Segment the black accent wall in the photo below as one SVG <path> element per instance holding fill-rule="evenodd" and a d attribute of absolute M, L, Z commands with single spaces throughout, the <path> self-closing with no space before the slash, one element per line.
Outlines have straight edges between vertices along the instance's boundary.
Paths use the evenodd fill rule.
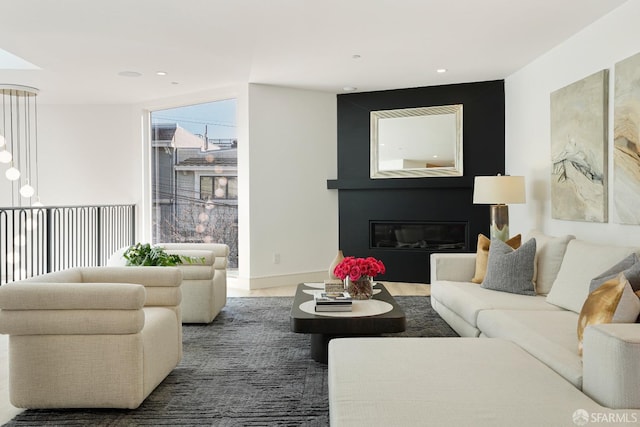
<path fill-rule="evenodd" d="M 467 224 L 468 245 L 463 251 L 475 251 L 478 233 L 488 234 L 489 222 L 489 207 L 485 205 L 472 205 L 473 179 L 478 175 L 493 175 L 504 172 L 505 154 L 505 124 L 504 81 L 492 81 L 337 95 L 338 147 L 338 178 L 327 182 L 328 188 L 339 190 L 339 245 L 346 256 L 373 256 L 385 262 L 387 274 L 375 277 L 379 280 L 429 283 L 429 250 L 421 249 L 371 248 L 369 234 L 371 221 L 406 221 L 463 222 Z M 370 179 L 370 111 L 433 106 L 463 104 L 463 159 L 464 177 Z"/>

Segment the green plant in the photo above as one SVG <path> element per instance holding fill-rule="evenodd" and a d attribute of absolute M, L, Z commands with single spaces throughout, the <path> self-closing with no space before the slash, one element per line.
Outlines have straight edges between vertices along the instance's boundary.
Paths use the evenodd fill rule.
<path fill-rule="evenodd" d="M 123 256 L 127 261 L 127 265 L 132 266 L 174 266 L 185 263 L 192 264 L 197 262 L 204 263 L 205 258 L 191 257 L 173 254 L 168 254 L 165 249 L 148 244 L 135 243 L 137 244 L 131 246 L 124 252 Z"/>

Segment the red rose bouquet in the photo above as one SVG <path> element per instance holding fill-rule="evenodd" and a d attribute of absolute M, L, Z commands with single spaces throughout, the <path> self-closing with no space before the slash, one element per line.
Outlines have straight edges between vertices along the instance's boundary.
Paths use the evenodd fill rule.
<path fill-rule="evenodd" d="M 345 258 L 334 268 L 334 275 L 343 280 L 348 276 L 352 280 L 356 281 L 363 276 L 368 276 L 372 277 L 378 274 L 384 274 L 386 270 L 383 262 L 372 257 L 362 258 L 358 258 L 351 256 Z"/>

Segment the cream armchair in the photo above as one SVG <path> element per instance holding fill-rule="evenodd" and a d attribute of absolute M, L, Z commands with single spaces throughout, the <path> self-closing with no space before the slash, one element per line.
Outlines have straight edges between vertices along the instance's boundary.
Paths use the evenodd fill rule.
<path fill-rule="evenodd" d="M 227 266 L 229 251 L 228 245 L 216 243 L 159 243 L 158 246 L 163 247 L 168 253 L 192 257 L 204 257 L 204 264 L 192 263 L 187 263 L 177 266 L 182 270 L 183 276 L 182 290 L 183 294 L 182 305 L 183 323 L 210 323 L 219 313 L 226 304 L 227 292 Z"/>
<path fill-rule="evenodd" d="M 9 334 L 9 370 L 10 400 L 14 406 L 24 408 L 136 408 L 177 365 L 182 357 L 181 314 L 180 309 L 182 273 L 179 269 L 168 267 L 94 267 L 70 269 L 0 286 L 0 333 Z"/>
<path fill-rule="evenodd" d="M 229 245 L 216 243 L 159 243 L 155 245 L 164 248 L 167 253 L 204 259 L 204 262 L 185 263 L 177 266 L 183 272 L 182 295 L 182 323 L 211 323 L 226 304 L 227 292 L 227 275 L 226 270 L 229 252 Z M 123 255 L 127 248 L 121 248 L 109 258 L 107 265 L 127 265 Z"/>

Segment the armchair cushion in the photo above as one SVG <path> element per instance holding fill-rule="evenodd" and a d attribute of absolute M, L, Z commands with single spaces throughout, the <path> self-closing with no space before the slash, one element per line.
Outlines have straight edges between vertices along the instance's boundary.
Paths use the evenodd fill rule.
<path fill-rule="evenodd" d="M 115 335 L 134 334 L 141 331 L 145 323 L 145 313 L 142 309 L 138 310 L 8 310 L 2 309 L 0 313 L 0 333 L 12 335 Z"/>
<path fill-rule="evenodd" d="M 176 267 L 144 266 L 130 266 L 126 267 L 85 267 L 81 269 L 82 279 L 83 282 L 93 282 L 97 283 L 104 282 L 136 283 L 147 287 L 179 287 L 182 279 L 182 274 L 180 269 Z"/>
<path fill-rule="evenodd" d="M 88 267 L 82 268 L 82 279 L 86 282 L 116 282 L 135 283 L 143 285 L 146 291 L 146 295 L 145 306 L 178 306 L 182 299 L 182 295 L 180 287 L 182 282 L 182 272 L 180 268 L 176 267 L 144 266 L 130 266 L 126 267 Z"/>

